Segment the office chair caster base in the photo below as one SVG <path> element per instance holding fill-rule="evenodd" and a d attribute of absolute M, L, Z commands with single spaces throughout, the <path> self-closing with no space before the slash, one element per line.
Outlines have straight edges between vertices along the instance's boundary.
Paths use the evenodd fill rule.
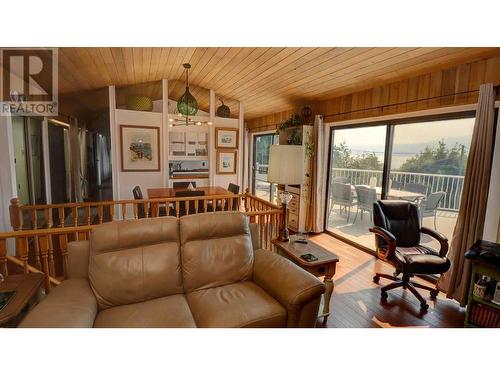
<path fill-rule="evenodd" d="M 438 290 L 434 290 L 430 291 L 430 299 L 432 300 L 436 300 L 437 296 L 439 292 Z"/>
<path fill-rule="evenodd" d="M 377 275 L 373 277 L 373 282 L 377 284 L 379 283 L 380 278 L 381 277 Z"/>

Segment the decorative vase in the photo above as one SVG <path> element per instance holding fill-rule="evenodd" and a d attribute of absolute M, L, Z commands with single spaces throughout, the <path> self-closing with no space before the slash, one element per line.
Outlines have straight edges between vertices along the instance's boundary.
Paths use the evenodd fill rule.
<path fill-rule="evenodd" d="M 223 104 L 217 108 L 216 112 L 216 116 L 225 118 L 229 118 L 230 116 L 230 108 L 226 105 L 225 105 L 223 101 L 219 97 L 219 101 Z"/>
<path fill-rule="evenodd" d="M 130 110 L 141 111 L 152 111 L 153 107 L 153 102 L 151 98 L 146 96 L 140 95 L 131 95 L 127 97 L 126 106 L 126 108 Z"/>

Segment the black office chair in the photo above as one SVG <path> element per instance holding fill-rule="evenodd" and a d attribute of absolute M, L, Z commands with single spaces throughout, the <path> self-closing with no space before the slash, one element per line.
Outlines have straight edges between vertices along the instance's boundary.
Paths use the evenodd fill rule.
<path fill-rule="evenodd" d="M 198 200 L 198 211 L 196 211 L 196 200 L 190 200 L 189 202 L 188 209 L 186 209 L 186 201 L 179 201 L 179 217 L 189 214 L 202 213 L 204 212 L 204 200 Z M 200 190 L 196 190 L 192 191 L 186 190 L 188 191 L 179 191 L 175 192 L 175 197 L 183 197 L 204 196 L 206 191 Z M 171 216 L 177 216 L 177 213 L 174 207 L 171 210 Z"/>
<path fill-rule="evenodd" d="M 410 290 L 420 302 L 421 310 L 426 311 L 429 306 L 416 288 L 420 288 L 430 291 L 431 299 L 435 299 L 439 289 L 426 286 L 410 280 L 414 275 L 426 275 L 441 274 L 447 272 L 450 267 L 450 262 L 446 255 L 448 251 L 448 241 L 446 237 L 430 229 L 420 226 L 419 211 L 417 205 L 407 201 L 385 200 L 380 200 L 374 203 L 373 215 L 375 226 L 369 230 L 375 234 L 377 256 L 381 259 L 390 262 L 396 269 L 393 276 L 377 272 L 373 279 L 375 283 L 379 282 L 380 277 L 395 281 L 381 289 L 381 296 L 384 301 L 387 297 L 387 291 L 400 287 Z M 422 232 L 438 240 L 440 244 L 440 249 L 439 253 L 432 249 L 420 244 L 420 236 Z M 398 278 L 398 274 L 402 274 L 402 278 Z"/>
<path fill-rule="evenodd" d="M 173 188 L 188 188 L 189 184 L 191 183 L 194 188 L 196 188 L 196 182 L 194 181 L 189 181 L 185 182 L 173 182 Z"/>

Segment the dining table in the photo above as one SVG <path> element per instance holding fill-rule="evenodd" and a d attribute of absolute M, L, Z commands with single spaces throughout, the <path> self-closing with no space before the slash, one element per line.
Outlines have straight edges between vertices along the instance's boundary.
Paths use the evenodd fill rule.
<path fill-rule="evenodd" d="M 153 188 L 147 189 L 148 199 L 160 199 L 175 198 L 176 192 L 189 190 L 186 188 L 175 188 L 164 187 L 160 188 Z M 193 189 L 195 191 L 204 191 L 206 196 L 222 196 L 232 195 L 233 193 L 226 189 L 222 187 L 218 186 L 206 186 Z"/>

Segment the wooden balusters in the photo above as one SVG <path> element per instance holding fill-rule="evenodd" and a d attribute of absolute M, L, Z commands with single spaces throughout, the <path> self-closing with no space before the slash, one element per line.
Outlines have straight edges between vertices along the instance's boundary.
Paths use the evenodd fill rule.
<path fill-rule="evenodd" d="M 78 207 L 76 206 L 72 207 L 71 208 L 71 213 L 73 225 L 74 227 L 78 226 Z"/>
<path fill-rule="evenodd" d="M 101 204 L 97 206 L 99 219 L 99 224 L 102 224 L 104 220 L 104 214 L 103 205 Z"/>
<path fill-rule="evenodd" d="M 122 203 L 120 204 L 121 218 L 123 220 L 125 220 L 127 216 L 127 210 L 126 203 Z"/>
<path fill-rule="evenodd" d="M 68 258 L 67 246 L 68 240 L 68 234 L 64 233 L 66 234 L 60 234 L 59 237 L 59 245 L 61 254 L 62 264 L 63 275 L 66 280 L 67 276 Z"/>
<path fill-rule="evenodd" d="M 16 239 L 16 257 L 22 262 L 23 266 L 24 273 L 28 273 L 28 242 L 26 237 L 19 237 L 17 238 Z"/>
<path fill-rule="evenodd" d="M 41 268 L 42 272 L 48 276 L 50 275 L 49 263 L 48 259 L 49 247 L 49 236 L 45 235 L 43 236 L 39 236 L 38 239 L 41 257 Z M 51 283 L 50 282 L 49 277 L 47 277 L 46 282 L 46 293 L 50 292 L 51 287 Z"/>
<path fill-rule="evenodd" d="M 110 203 L 108 207 L 109 207 L 109 213 L 111 223 L 113 220 L 114 222 L 115 211 L 115 207 L 114 203 Z"/>
<path fill-rule="evenodd" d="M 133 215 L 134 219 L 138 219 L 139 215 L 138 214 L 138 205 L 137 203 L 133 203 L 132 205 L 133 211 Z M 123 218 L 124 221 L 126 217 L 126 212 L 125 214 Z M 125 207 L 125 213 L 126 211 L 126 209 Z"/>
<path fill-rule="evenodd" d="M 17 198 L 12 198 L 10 202 L 11 203 L 9 207 L 10 220 L 12 228 L 15 231 L 20 230 L 22 227 L 22 213 L 20 209 L 19 203 L 19 199 Z"/>
<path fill-rule="evenodd" d="M 47 228 L 51 228 L 53 224 L 52 219 L 52 212 L 50 208 L 45 208 L 44 211 L 45 227 Z"/>
<path fill-rule="evenodd" d="M 65 227 L 64 207 L 58 207 L 57 209 L 59 220 L 59 227 Z"/>
<path fill-rule="evenodd" d="M 0 239 L 0 273 L 1 273 L 5 276 L 9 275 L 8 274 L 7 263 L 7 250 L 6 239 Z"/>
<path fill-rule="evenodd" d="M 54 252 L 53 239 L 53 235 L 49 235 L 49 247 L 48 251 L 49 269 L 49 275 L 51 276 L 55 276 L 55 265 Z"/>
<path fill-rule="evenodd" d="M 85 209 L 86 222 L 87 224 L 85 225 L 91 225 L 91 206 L 86 206 Z"/>

